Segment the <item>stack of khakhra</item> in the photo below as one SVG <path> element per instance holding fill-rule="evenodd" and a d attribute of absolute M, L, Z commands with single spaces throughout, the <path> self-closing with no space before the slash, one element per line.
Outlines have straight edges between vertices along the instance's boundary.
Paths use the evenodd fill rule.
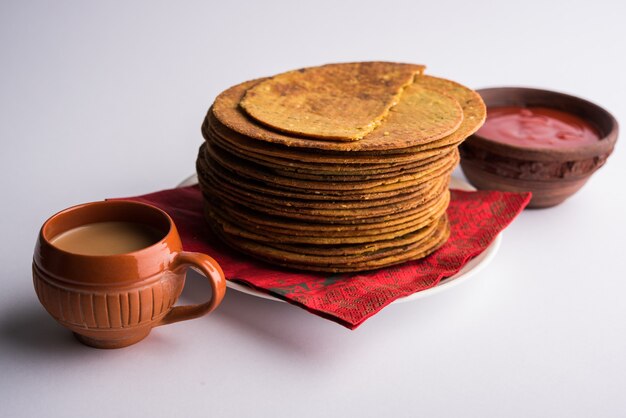
<path fill-rule="evenodd" d="M 202 129 L 206 142 L 201 146 L 197 162 L 197 172 L 205 203 L 205 216 L 214 232 L 226 243 L 239 251 L 277 265 L 313 271 L 346 272 L 376 269 L 424 257 L 439 248 L 450 235 L 446 212 L 450 197 L 448 187 L 450 175 L 459 160 L 458 145 L 484 122 L 485 106 L 477 93 L 457 83 L 423 74 L 424 66 L 383 62 L 362 62 L 328 65 L 302 69 L 243 83 L 230 88 L 219 95 L 206 116 Z"/>

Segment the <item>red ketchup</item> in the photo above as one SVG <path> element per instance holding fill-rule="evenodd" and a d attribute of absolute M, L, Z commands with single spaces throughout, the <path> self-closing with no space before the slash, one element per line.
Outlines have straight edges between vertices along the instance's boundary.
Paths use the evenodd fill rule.
<path fill-rule="evenodd" d="M 498 107 L 488 109 L 487 120 L 477 133 L 482 137 L 495 141 L 512 145 L 531 148 L 564 148 L 592 144 L 600 139 L 598 132 L 589 122 L 575 115 L 557 110 L 543 107 L 526 107 L 512 106 L 508 107 Z"/>

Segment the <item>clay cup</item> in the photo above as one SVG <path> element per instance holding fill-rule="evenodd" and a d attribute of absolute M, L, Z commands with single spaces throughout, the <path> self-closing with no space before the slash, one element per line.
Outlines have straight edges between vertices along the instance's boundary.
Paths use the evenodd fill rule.
<path fill-rule="evenodd" d="M 215 260 L 204 254 L 183 251 L 181 240 L 173 221 L 165 212 L 153 206 L 137 202 L 116 200 L 89 203 L 71 207 L 56 214 L 46 221 L 40 231 L 35 249 L 32 268 L 35 290 L 41 303 L 54 319 L 72 331 L 82 343 L 99 348 L 121 348 L 135 343 L 146 337 L 154 327 L 199 317 L 212 311 L 219 305 L 224 296 L 226 287 L 223 272 Z M 56 247 L 51 241 L 60 234 L 71 229 L 92 223 L 109 221 L 136 222 L 152 227 L 162 233 L 160 240 L 154 244 L 130 253 L 111 255 L 86 255 L 69 252 Z M 174 306 L 184 287 L 186 269 L 192 266 L 206 276 L 212 289 L 211 299 L 202 304 L 186 306 Z"/>

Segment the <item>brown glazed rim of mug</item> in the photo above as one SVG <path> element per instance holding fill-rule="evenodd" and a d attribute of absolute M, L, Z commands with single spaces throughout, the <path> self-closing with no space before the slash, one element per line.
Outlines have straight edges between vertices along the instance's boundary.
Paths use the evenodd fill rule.
<path fill-rule="evenodd" d="M 152 252 L 164 242 L 172 232 L 173 221 L 167 213 L 159 208 L 150 204 L 126 200 L 105 200 L 80 204 L 65 209 L 53 215 L 45 221 L 40 233 L 41 241 L 56 251 L 74 257 L 83 257 L 89 259 L 102 259 L 129 256 L 140 256 Z M 92 223 L 109 221 L 124 221 L 144 224 L 155 228 L 161 233 L 159 238 L 151 245 L 132 252 L 106 255 L 93 255 L 71 252 L 57 247 L 50 240 L 62 233 L 74 228 Z M 139 213 L 152 215 L 144 221 L 142 216 L 140 221 L 130 215 Z M 63 221 L 62 228 L 58 227 Z M 82 217 L 78 214 L 83 213 Z"/>
<path fill-rule="evenodd" d="M 507 86 L 501 87 L 484 88 L 476 90 L 482 97 L 487 107 L 487 113 L 490 107 L 517 106 L 538 106 L 552 108 L 574 114 L 591 123 L 599 133 L 600 139 L 594 144 L 561 148 L 545 148 L 517 146 L 492 140 L 474 133 L 470 141 L 466 142 L 466 146 L 477 146 L 501 155 L 514 156 L 537 161 L 576 160 L 591 158 L 611 152 L 616 142 L 619 128 L 617 120 L 605 109 L 587 100 L 564 93 L 536 88 Z"/>

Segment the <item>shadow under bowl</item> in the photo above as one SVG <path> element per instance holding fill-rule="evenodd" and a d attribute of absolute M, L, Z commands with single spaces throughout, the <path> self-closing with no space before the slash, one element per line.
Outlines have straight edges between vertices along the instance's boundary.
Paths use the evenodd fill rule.
<path fill-rule="evenodd" d="M 591 123 L 598 131 L 600 139 L 592 144 L 562 148 L 535 148 L 512 145 L 488 139 L 476 133 L 466 140 L 460 147 L 462 169 L 468 180 L 479 189 L 491 189 L 520 192 L 530 191 L 533 195 L 528 208 L 541 208 L 554 206 L 562 202 L 581 188 L 593 173 L 603 165 L 613 150 L 618 136 L 618 124 L 615 118 L 607 111 L 599 106 L 581 98 L 561 93 L 539 89 L 516 87 L 496 87 L 477 90 L 488 108 L 511 106 L 532 107 L 545 107 L 563 111 L 579 117 Z"/>

